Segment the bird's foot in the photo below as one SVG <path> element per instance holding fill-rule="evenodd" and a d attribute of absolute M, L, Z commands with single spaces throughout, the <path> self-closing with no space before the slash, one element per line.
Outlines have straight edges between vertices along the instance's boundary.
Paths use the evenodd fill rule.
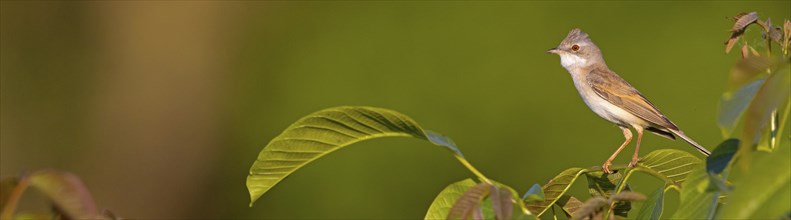
<path fill-rule="evenodd" d="M 637 166 L 638 162 L 642 159 L 638 157 L 633 157 L 631 161 L 628 165 L 628 167 L 632 167 L 632 168 Z"/>
<path fill-rule="evenodd" d="M 612 174 L 613 172 L 609 169 L 612 164 L 612 163 L 608 161 L 609 162 L 605 162 L 602 166 L 602 170 L 603 172 L 608 174 Z"/>

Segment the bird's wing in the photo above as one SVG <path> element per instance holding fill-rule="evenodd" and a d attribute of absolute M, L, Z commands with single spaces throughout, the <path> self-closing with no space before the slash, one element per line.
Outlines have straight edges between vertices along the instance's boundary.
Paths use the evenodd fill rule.
<path fill-rule="evenodd" d="M 662 128 L 678 130 L 677 126 L 668 119 L 649 101 L 643 96 L 627 82 L 613 72 L 605 70 L 594 70 L 586 76 L 587 81 L 597 95 L 614 105 L 622 108 L 640 118 Z"/>

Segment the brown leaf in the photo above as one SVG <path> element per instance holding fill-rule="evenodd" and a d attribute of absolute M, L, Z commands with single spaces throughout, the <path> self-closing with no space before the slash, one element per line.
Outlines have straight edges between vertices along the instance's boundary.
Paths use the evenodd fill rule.
<path fill-rule="evenodd" d="M 734 17 L 735 22 L 732 28 L 731 29 L 732 32 L 743 32 L 745 28 L 751 24 L 757 22 L 758 18 L 757 12 L 751 12 L 749 13 L 741 13 Z"/>
<path fill-rule="evenodd" d="M 58 209 L 63 211 L 70 219 L 104 219 L 98 210 L 90 193 L 80 179 L 76 175 L 66 172 L 51 170 L 42 170 L 32 173 L 29 177 L 30 185 L 40 191 L 48 197 L 54 202 Z"/>
<path fill-rule="evenodd" d="M 447 219 L 467 219 L 474 215 L 474 211 L 480 207 L 483 198 L 489 195 L 491 189 L 491 185 L 487 183 L 483 182 L 476 185 L 470 188 L 461 195 L 457 200 L 451 208 L 448 214 Z"/>
<path fill-rule="evenodd" d="M 610 197 L 610 200 L 615 201 L 642 201 L 646 200 L 646 196 L 643 195 L 639 193 L 630 191 L 624 191 Z"/>
<path fill-rule="evenodd" d="M 501 220 L 510 219 L 512 214 L 513 210 L 512 194 L 510 190 L 501 188 L 495 186 L 491 186 L 492 193 L 490 195 L 492 203 L 492 207 L 495 214 L 496 218 Z"/>
<path fill-rule="evenodd" d="M 569 216 L 579 210 L 583 204 L 583 202 L 572 196 L 568 196 L 567 199 L 558 201 L 558 204 L 563 206 L 562 207 L 563 211 Z"/>
<path fill-rule="evenodd" d="M 484 218 L 484 216 L 483 211 L 481 207 L 477 207 L 473 209 L 473 218 L 471 219 L 478 220 L 483 220 Z"/>
<path fill-rule="evenodd" d="M 763 30 L 765 32 L 767 31 L 769 26 L 768 26 L 766 22 L 761 20 L 758 20 L 754 22 L 759 25 Z"/>
<path fill-rule="evenodd" d="M 731 18 L 734 21 L 736 21 L 741 17 L 748 14 L 749 13 L 743 12 L 741 12 Z"/>
<path fill-rule="evenodd" d="M 778 27 L 774 27 L 771 22 L 771 21 L 768 17 L 765 23 L 765 30 L 767 30 L 763 33 L 766 35 L 765 37 L 777 43 L 782 44 L 783 34 L 782 30 Z"/>
<path fill-rule="evenodd" d="M 595 219 L 595 217 L 603 211 L 605 207 L 609 206 L 608 200 L 602 197 L 594 197 L 589 199 L 584 203 L 580 207 L 577 211 L 573 213 L 572 219 L 576 220 L 587 219 Z"/>
<path fill-rule="evenodd" d="M 731 29 L 731 35 L 725 43 L 726 47 L 725 53 L 729 53 L 733 47 L 737 42 L 739 37 L 743 34 L 746 27 L 753 23 L 759 22 L 758 17 L 756 12 L 752 12 L 748 13 L 741 13 L 734 16 L 733 20 L 735 21 L 733 26 Z"/>

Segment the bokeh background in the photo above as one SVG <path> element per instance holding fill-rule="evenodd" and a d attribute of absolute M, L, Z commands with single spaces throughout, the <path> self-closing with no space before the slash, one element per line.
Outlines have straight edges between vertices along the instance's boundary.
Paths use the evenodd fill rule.
<path fill-rule="evenodd" d="M 623 140 L 618 128 L 594 115 L 581 101 L 558 57 L 543 52 L 559 43 L 572 28 L 581 27 L 601 47 L 611 68 L 627 79 L 694 139 L 711 149 L 723 139 L 715 122 L 717 103 L 726 86 L 728 71 L 739 55 L 723 53 L 731 22 L 725 18 L 741 12 L 757 11 L 762 18 L 770 17 L 777 23 L 791 17 L 791 1 L 735 1 L 479 2 L 428 1 L 424 2 L 289 2 L 121 1 L 95 2 L 1 1 L 0 6 L 0 177 L 11 177 L 23 172 L 45 168 L 65 169 L 82 177 L 99 205 L 123 217 L 147 219 L 166 218 L 421 218 L 436 194 L 448 184 L 471 176 L 446 150 L 415 139 L 393 138 L 361 142 L 326 156 L 291 175 L 249 208 L 249 197 L 244 184 L 249 167 L 267 141 L 301 116 L 324 108 L 343 105 L 364 105 L 391 108 L 413 117 L 425 127 L 452 137 L 471 162 L 488 176 L 524 192 L 534 183 L 544 183 L 565 168 L 600 165 Z M 659 148 L 675 148 L 695 152 L 690 146 L 651 135 L 644 137 L 643 154 Z M 23 199 L 23 211 L 48 211 L 46 204 L 34 192 Z M 639 176 L 633 190 L 652 192 L 655 180 Z M 629 161 L 631 148 L 618 159 L 621 164 Z M 581 181 L 574 190 L 583 194 L 585 182 Z"/>

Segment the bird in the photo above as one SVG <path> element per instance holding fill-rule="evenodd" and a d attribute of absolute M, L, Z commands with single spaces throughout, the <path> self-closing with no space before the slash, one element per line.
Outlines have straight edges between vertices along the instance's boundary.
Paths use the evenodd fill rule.
<path fill-rule="evenodd" d="M 634 129 L 637 133 L 637 141 L 634 153 L 628 167 L 635 167 L 640 159 L 638 155 L 643 132 L 647 131 L 675 141 L 676 135 L 707 156 L 711 154 L 707 149 L 690 138 L 672 122 L 653 104 L 635 88 L 608 67 L 599 48 L 592 41 L 586 33 L 576 28 L 571 30 L 564 40 L 556 47 L 545 51 L 549 53 L 559 55 L 561 64 L 570 74 L 575 86 L 586 105 L 599 116 L 616 125 L 622 130 L 625 140 L 609 158 L 602 164 L 602 170 L 606 173 L 613 173 L 610 169 L 612 162 L 621 151 L 631 142 L 633 135 L 630 129 Z"/>

